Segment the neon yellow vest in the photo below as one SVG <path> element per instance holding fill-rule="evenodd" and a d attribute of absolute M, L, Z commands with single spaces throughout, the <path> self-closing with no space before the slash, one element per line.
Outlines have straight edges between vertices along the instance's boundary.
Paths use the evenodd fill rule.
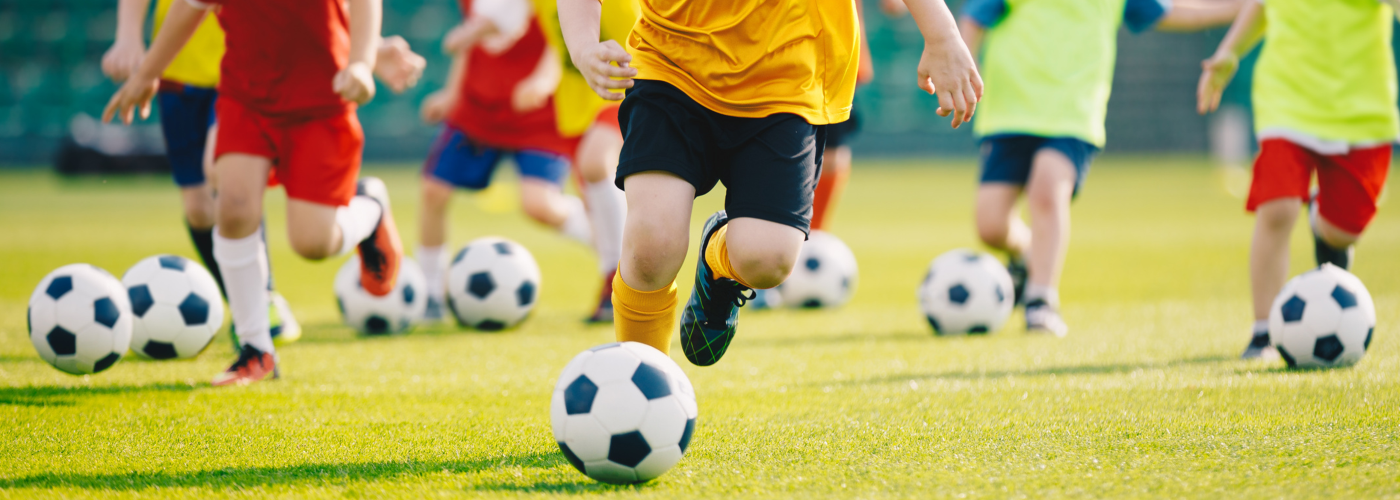
<path fill-rule="evenodd" d="M 162 75 L 164 79 L 199 87 L 212 88 L 217 87 L 220 77 L 220 65 L 225 49 L 223 32 L 212 12 L 206 16 L 189 41 L 179 53 Z M 172 3 L 179 0 L 157 0 L 152 35 L 153 40 L 158 32 Z"/>
<path fill-rule="evenodd" d="M 1391 8 L 1376 0 L 1267 0 L 1264 9 L 1267 25 L 1264 44 L 1253 82 L 1253 100 L 1256 130 L 1287 129 L 1325 140 L 1367 143 L 1392 141 L 1400 135 L 1400 113 L 1397 109 L 1397 76 L 1391 44 L 1393 16 Z"/>
<path fill-rule="evenodd" d="M 1105 120 L 1113 75 L 1116 52 L 1116 33 L 1124 17 L 1125 0 L 1006 0 L 1007 13 L 1002 21 L 987 31 L 980 73 L 984 80 L 984 96 L 976 111 L 973 131 L 980 136 L 1014 133 L 1054 137 L 1074 137 L 1102 148 L 1105 141 Z"/>
<path fill-rule="evenodd" d="M 568 51 L 562 39 L 558 18 L 556 2 L 552 0 L 536 1 L 537 14 L 551 45 L 559 53 L 564 69 L 554 100 L 556 113 L 557 128 L 564 137 L 581 136 L 591 126 L 601 109 L 617 102 L 607 101 L 596 95 L 570 60 Z M 607 0 L 602 2 L 601 40 L 614 40 L 625 47 L 626 41 L 640 14 L 637 0 Z"/>

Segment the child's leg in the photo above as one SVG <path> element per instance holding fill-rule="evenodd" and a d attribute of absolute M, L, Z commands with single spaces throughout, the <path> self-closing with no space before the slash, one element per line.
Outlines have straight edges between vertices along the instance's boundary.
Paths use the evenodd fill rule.
<path fill-rule="evenodd" d="M 1032 244 L 1029 250 L 1029 280 L 1026 293 L 1027 304 L 1040 298 L 1053 306 L 1057 303 L 1057 290 L 1070 235 L 1070 206 L 1078 173 L 1072 161 L 1061 152 L 1050 148 L 1044 148 L 1037 152 L 1033 160 L 1031 176 L 1026 188 L 1027 203 L 1031 218 L 1030 231 Z"/>
<path fill-rule="evenodd" d="M 1376 202 L 1388 176 L 1391 153 L 1389 144 L 1377 147 L 1354 150 L 1346 154 L 1322 157 L 1317 169 L 1318 193 L 1310 207 L 1310 220 L 1315 240 L 1315 253 L 1318 264 L 1331 263 L 1344 269 L 1351 268 L 1352 248 L 1376 213 Z"/>
<path fill-rule="evenodd" d="M 421 208 L 419 213 L 420 231 L 420 244 L 416 252 L 416 256 L 423 271 L 428 288 L 428 299 L 437 307 L 444 303 L 446 288 L 446 262 L 447 222 L 448 210 L 453 192 L 452 186 L 430 175 L 424 175 L 421 182 Z M 440 310 L 434 312 L 440 317 Z"/>
<path fill-rule="evenodd" d="M 652 171 L 626 176 L 625 183 L 629 210 L 623 236 L 620 266 L 613 283 L 614 291 L 613 297 L 617 340 L 641 342 L 668 353 L 675 326 L 677 296 L 675 280 L 686 255 L 695 187 L 687 181 L 668 173 Z"/>
<path fill-rule="evenodd" d="M 1302 205 L 1301 198 L 1277 198 L 1259 205 L 1256 209 L 1256 221 L 1250 255 L 1250 271 L 1254 318 L 1256 323 L 1267 321 L 1272 303 L 1288 278 L 1289 264 L 1289 238 Z"/>
<path fill-rule="evenodd" d="M 830 215 L 843 193 L 850 174 L 852 159 L 852 153 L 849 146 L 826 147 L 823 157 L 823 168 L 814 195 L 811 231 L 826 230 Z"/>
<path fill-rule="evenodd" d="M 219 196 L 217 200 L 217 233 L 214 238 L 214 253 L 222 271 L 234 328 L 242 345 L 250 345 L 265 353 L 273 352 L 267 309 L 269 300 L 267 287 L 268 264 L 264 240 L 260 230 L 263 214 L 262 203 L 271 161 L 267 158 L 245 154 L 233 153 L 221 156 L 216 163 Z"/>
<path fill-rule="evenodd" d="M 1031 231 L 1016 211 L 1016 203 L 1023 189 L 1015 184 L 992 182 L 980 184 L 976 195 L 975 220 L 979 239 L 989 247 L 1006 252 L 1015 258 L 1022 256 L 1031 245 Z"/>
<path fill-rule="evenodd" d="M 765 289 L 776 287 L 784 281 L 791 272 L 806 235 L 795 227 L 755 218 L 743 217 L 732 219 L 711 238 L 705 259 L 713 266 L 717 275 L 730 278 L 750 288 Z"/>
<path fill-rule="evenodd" d="M 596 308 L 587 320 L 592 323 L 611 322 L 615 316 L 612 303 L 613 283 L 621 255 L 623 230 L 627 215 L 626 194 L 615 185 L 616 168 L 622 146 L 623 138 L 616 123 L 617 109 L 611 108 L 600 113 L 600 117 L 581 139 L 576 158 L 582 186 L 581 191 L 586 204 L 592 235 L 592 242 L 598 261 L 598 269 L 603 281 Z M 604 118 L 610 113 L 611 121 Z"/>
<path fill-rule="evenodd" d="M 591 244 L 592 236 L 588 216 L 582 201 L 577 197 L 563 193 L 561 185 L 547 180 L 529 176 L 522 176 L 521 184 L 522 208 L 526 215 L 539 222 L 560 231 L 565 236 L 584 244 Z"/>

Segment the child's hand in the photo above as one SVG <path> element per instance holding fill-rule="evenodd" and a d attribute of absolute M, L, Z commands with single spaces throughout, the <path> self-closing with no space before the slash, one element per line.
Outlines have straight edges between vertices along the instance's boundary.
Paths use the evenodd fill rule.
<path fill-rule="evenodd" d="M 444 121 L 456 103 L 456 95 L 451 89 L 442 89 L 432 93 L 425 98 L 420 107 L 420 116 L 425 123 L 434 124 Z"/>
<path fill-rule="evenodd" d="M 939 106 L 936 112 L 939 116 L 953 116 L 951 124 L 954 129 L 972 118 L 977 103 L 982 96 L 983 84 L 972 57 L 963 43 L 954 36 L 941 41 L 927 40 L 918 68 L 918 86 L 930 94 L 937 94 Z"/>
<path fill-rule="evenodd" d="M 151 108 L 151 101 L 159 88 L 159 78 L 146 79 L 138 78 L 131 78 L 126 81 L 111 98 L 102 113 L 101 122 L 105 123 L 111 120 L 115 116 L 119 116 L 123 123 L 129 125 L 134 121 L 134 113 L 138 108 L 141 120 L 149 117 Z"/>
<path fill-rule="evenodd" d="M 361 105 L 370 101 L 375 95 L 375 85 L 371 69 L 365 62 L 353 62 L 336 74 L 333 80 L 333 90 L 346 100 Z"/>
<path fill-rule="evenodd" d="M 531 78 L 522 81 L 514 88 L 511 101 L 512 109 L 518 113 L 523 113 L 536 110 L 544 106 L 555 91 L 557 84 L 545 79 Z"/>
<path fill-rule="evenodd" d="M 416 85 L 426 65 L 426 60 L 411 50 L 408 43 L 400 36 L 383 37 L 378 50 L 375 68 L 375 73 L 394 93 L 398 94 Z"/>
<path fill-rule="evenodd" d="M 634 84 L 632 77 L 637 76 L 637 70 L 629 66 L 632 58 L 616 41 L 609 40 L 583 48 L 580 57 L 574 59 L 576 65 L 590 86 L 597 94 L 605 99 L 614 101 L 623 100 L 624 94 L 612 91 L 632 88 Z"/>
<path fill-rule="evenodd" d="M 104 74 L 116 82 L 123 82 L 138 69 L 145 55 L 145 50 L 141 42 L 124 42 L 119 40 L 111 46 L 102 58 L 101 65 Z"/>
<path fill-rule="evenodd" d="M 1219 53 L 1202 62 L 1203 71 L 1198 84 L 1197 107 L 1198 113 L 1203 114 L 1215 111 L 1218 107 L 1224 90 L 1232 78 L 1238 67 L 1239 58 L 1229 53 Z"/>

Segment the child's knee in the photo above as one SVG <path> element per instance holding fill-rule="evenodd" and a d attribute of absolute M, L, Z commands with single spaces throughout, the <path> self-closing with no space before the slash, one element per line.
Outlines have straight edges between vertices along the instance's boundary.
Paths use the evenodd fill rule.
<path fill-rule="evenodd" d="M 1350 246 L 1356 243 L 1359 239 L 1360 235 L 1355 233 L 1351 233 L 1339 228 L 1333 224 L 1322 218 L 1319 222 L 1317 229 L 1318 236 L 1327 244 L 1335 248 L 1342 248 Z"/>
<path fill-rule="evenodd" d="M 297 231 L 289 231 L 289 243 L 293 250 L 301 257 L 311 260 L 321 260 L 333 256 L 338 248 L 333 248 L 333 237 L 327 232 Z"/>
<path fill-rule="evenodd" d="M 1263 229 L 1278 232 L 1286 232 L 1291 230 L 1299 214 L 1301 207 L 1301 200 L 1289 198 L 1270 201 L 1259 205 L 1256 209 L 1256 225 Z"/>
<path fill-rule="evenodd" d="M 1005 248 L 1009 237 L 1010 221 L 1005 217 L 996 218 L 983 216 L 979 215 L 976 220 L 976 228 L 979 239 L 985 244 L 994 248 Z"/>
<path fill-rule="evenodd" d="M 216 224 L 225 228 L 222 232 L 226 235 L 231 229 L 234 233 L 241 234 L 249 233 L 261 224 L 262 216 L 261 197 L 231 192 L 223 193 L 217 199 Z"/>
<path fill-rule="evenodd" d="M 729 254 L 731 265 L 735 266 L 735 271 L 749 286 L 762 289 L 771 288 L 779 285 L 789 276 L 795 264 L 797 253 L 780 248 L 767 248 L 736 252 L 732 250 Z"/>
<path fill-rule="evenodd" d="M 206 186 L 200 186 L 195 188 L 186 188 L 182 190 L 184 211 L 188 224 L 192 227 L 199 229 L 207 229 L 216 224 L 216 201 L 209 193 Z"/>

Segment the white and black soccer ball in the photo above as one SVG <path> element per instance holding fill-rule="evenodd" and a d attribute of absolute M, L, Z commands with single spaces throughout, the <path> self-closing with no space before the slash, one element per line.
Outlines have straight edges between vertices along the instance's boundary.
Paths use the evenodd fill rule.
<path fill-rule="evenodd" d="M 527 317 L 537 302 L 540 284 L 540 270 L 531 253 L 523 246 L 508 239 L 497 237 L 483 237 L 473 241 L 458 251 L 452 259 L 448 272 L 447 299 L 449 307 L 461 325 L 485 331 L 498 331 L 515 326 Z"/>
<path fill-rule="evenodd" d="M 49 274 L 38 284 L 29 301 L 28 324 L 31 342 L 43 359 L 61 371 L 77 375 L 96 373 L 108 369 L 125 355 L 130 344 L 132 333 L 132 313 L 126 290 L 117 279 L 105 270 L 86 264 L 71 264 L 59 268 Z"/>
<path fill-rule="evenodd" d="M 644 482 L 658 477 L 674 466 L 683 456 L 693 435 L 698 414 L 693 387 L 678 365 L 655 348 L 636 342 L 604 344 L 580 353 L 566 366 L 556 384 L 551 401 L 551 420 L 554 437 L 569 462 L 582 473 L 601 482 L 620 484 Z"/>
<path fill-rule="evenodd" d="M 918 299 L 928 322 L 937 335 L 984 334 L 998 331 L 1010 316 L 1014 305 L 1014 291 L 1011 277 L 1004 266 L 994 257 L 988 254 L 964 249 L 957 249 L 945 253 L 933 260 L 918 290 Z"/>
<path fill-rule="evenodd" d="M 384 296 L 374 296 L 365 291 L 360 284 L 361 268 L 358 254 L 347 260 L 338 271 L 334 281 L 334 289 L 340 311 L 345 324 L 366 335 L 387 335 L 407 332 L 422 321 L 426 307 L 427 295 L 426 280 L 420 266 L 410 257 L 402 257 L 395 286 L 392 292 Z"/>
<path fill-rule="evenodd" d="M 1340 367 L 1353 365 L 1363 357 L 1370 345 L 1376 323 L 1375 305 L 1369 292 L 1357 277 L 1345 270 L 1330 264 L 1325 264 L 1319 268 L 1302 274 L 1289 281 L 1283 288 L 1270 309 L 1269 330 L 1271 341 L 1288 366 L 1298 368 Z"/>
<path fill-rule="evenodd" d="M 776 289 L 778 293 L 773 299 L 788 307 L 803 308 L 818 308 L 837 307 L 847 302 L 854 293 L 858 276 L 857 261 L 852 251 L 836 236 L 820 231 L 814 231 L 803 245 L 797 259 L 795 268 L 785 281 Z"/>
<path fill-rule="evenodd" d="M 134 318 L 130 348 L 139 355 L 151 359 L 181 359 L 195 357 L 208 346 L 223 324 L 225 313 L 221 292 L 212 275 L 202 266 L 186 258 L 173 255 L 158 255 L 144 259 L 123 273 L 122 284 L 126 289 Z"/>

